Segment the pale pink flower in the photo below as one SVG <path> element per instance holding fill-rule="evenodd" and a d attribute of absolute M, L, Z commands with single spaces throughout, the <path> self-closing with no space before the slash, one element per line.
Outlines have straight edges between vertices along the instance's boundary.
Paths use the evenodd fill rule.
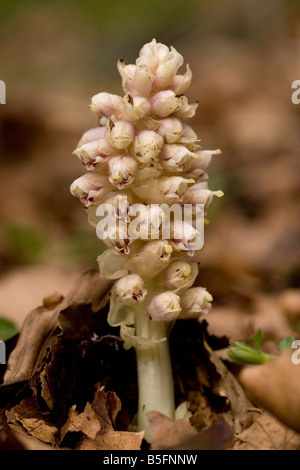
<path fill-rule="evenodd" d="M 145 129 L 139 132 L 136 136 L 133 143 L 133 148 L 136 159 L 140 162 L 145 164 L 150 162 L 151 160 L 155 160 L 159 154 L 164 143 L 163 137 L 158 134 L 154 131 Z"/>
<path fill-rule="evenodd" d="M 205 314 L 209 312 L 212 306 L 211 302 L 213 298 L 209 292 L 205 288 L 201 287 L 193 287 L 184 292 L 181 297 L 180 301 L 182 309 L 180 316 L 180 318 L 184 319 L 193 318 L 197 318 L 203 314 Z"/>
<path fill-rule="evenodd" d="M 134 305 L 138 303 L 143 302 L 147 294 L 147 290 L 145 288 L 144 283 L 142 279 L 139 275 L 135 274 L 130 274 L 118 280 L 115 284 L 114 289 L 116 294 L 124 304 L 129 305 Z"/>
<path fill-rule="evenodd" d="M 121 116 L 123 108 L 123 101 L 120 96 L 104 92 L 102 92 L 92 97 L 90 108 L 97 116 L 109 118 L 112 115 L 117 116 L 115 117 Z"/>
<path fill-rule="evenodd" d="M 115 148 L 119 150 L 123 150 L 127 148 L 131 143 L 134 139 L 135 131 L 133 124 L 127 121 L 119 120 L 114 119 L 116 118 L 110 118 L 106 126 L 105 136 L 109 143 Z"/>
<path fill-rule="evenodd" d="M 102 174 L 94 173 L 87 173 L 74 181 L 71 186 L 70 190 L 72 194 L 88 207 L 93 204 L 100 202 L 103 198 L 112 188 L 106 176 Z"/>
<path fill-rule="evenodd" d="M 180 297 L 172 292 L 167 291 L 153 297 L 149 303 L 147 309 L 148 314 L 152 320 L 160 322 L 169 322 L 173 321 L 178 318 L 181 311 L 180 301 Z"/>
<path fill-rule="evenodd" d="M 120 190 L 132 184 L 133 180 L 138 168 L 138 165 L 134 158 L 126 155 L 116 156 L 111 158 L 108 163 L 109 171 L 109 180 L 112 185 Z"/>

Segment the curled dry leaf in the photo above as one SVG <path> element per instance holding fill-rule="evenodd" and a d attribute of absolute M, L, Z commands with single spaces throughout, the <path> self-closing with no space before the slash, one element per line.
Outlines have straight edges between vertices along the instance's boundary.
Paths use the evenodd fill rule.
<path fill-rule="evenodd" d="M 251 405 L 237 379 L 218 356 L 216 351 L 228 346 L 228 340 L 224 337 L 219 338 L 208 333 L 206 319 L 201 322 L 184 320 L 176 323 L 170 337 L 171 352 L 173 359 L 175 377 L 177 377 L 179 391 L 178 395 L 189 402 L 189 408 L 192 413 L 191 424 L 199 430 L 209 429 L 216 421 L 224 421 L 234 433 L 240 433 L 244 427 L 246 418 L 251 418 L 247 410 Z"/>
<path fill-rule="evenodd" d="M 105 392 L 101 389 L 98 389 L 94 399 L 89 409 L 89 413 L 93 412 L 93 421 L 97 418 L 100 428 L 93 437 L 84 432 L 84 436 L 79 443 L 77 448 L 80 450 L 140 450 L 141 445 L 144 434 L 144 432 L 130 432 L 114 431 L 114 425 L 117 415 L 121 408 L 121 403 L 120 401 L 114 392 Z"/>
<path fill-rule="evenodd" d="M 15 406 L 8 411 L 6 413 L 8 423 L 12 429 L 19 432 L 23 432 L 28 435 L 32 436 L 44 442 L 49 443 L 54 445 L 56 442 L 56 435 L 58 430 L 55 424 L 49 420 L 45 414 L 42 414 L 34 397 L 29 397 L 22 400 L 20 404 Z"/>
<path fill-rule="evenodd" d="M 60 436 L 61 442 L 68 432 L 81 432 L 89 438 L 94 439 L 101 428 L 100 423 L 96 416 L 94 411 L 89 403 L 87 403 L 83 412 L 79 413 L 76 408 L 76 405 L 74 405 L 70 408 L 67 422 L 65 424 L 61 429 Z"/>
<path fill-rule="evenodd" d="M 216 371 L 220 378 L 212 391 L 217 395 L 225 398 L 225 406 L 222 414 L 225 422 L 229 425 L 230 429 L 235 433 L 241 432 L 248 418 L 253 416 L 248 411 L 251 407 L 251 403 L 247 398 L 242 388 L 234 376 L 219 357 L 214 352 L 206 342 L 204 344 L 209 356 L 210 360 L 215 367 Z"/>
<path fill-rule="evenodd" d="M 264 364 L 257 366 L 247 366 L 243 368 L 239 375 L 239 380 L 252 401 L 259 404 L 265 408 L 271 413 L 288 426 L 298 432 L 300 432 L 300 405 L 299 398 L 300 384 L 299 365 L 293 364 L 290 351 L 285 351 L 277 358 L 269 361 Z"/>
<path fill-rule="evenodd" d="M 79 278 L 77 283 L 64 300 L 58 294 L 45 299 L 43 306 L 32 312 L 24 323 L 18 342 L 9 359 L 10 369 L 6 372 L 5 381 L 0 390 L 2 398 L 5 390 L 6 406 L 0 413 L 7 418 L 0 421 L 18 431 L 25 432 L 27 436 L 32 436 L 55 447 L 68 447 L 82 449 L 140 449 L 144 433 L 126 432 L 127 426 L 132 419 L 130 389 L 136 373 L 132 352 L 123 350 L 120 339 L 113 328 L 107 324 L 107 306 L 111 281 L 104 280 L 97 271 L 90 271 Z M 118 417 L 122 431 L 115 430 L 117 416 L 121 409 L 121 402 L 114 392 L 104 392 L 104 385 L 123 390 L 127 407 L 125 416 Z M 18 398 L 14 394 L 15 386 L 21 379 L 25 382 L 22 394 L 23 400 L 16 405 Z M 95 385 L 98 381 L 100 385 L 95 394 Z M 22 349 L 27 346 L 25 359 Z"/>
<path fill-rule="evenodd" d="M 104 434 L 98 434 L 95 439 L 85 439 L 82 443 L 78 448 L 80 450 L 140 450 L 144 432 L 131 432 L 113 431 L 111 430 Z"/>
<path fill-rule="evenodd" d="M 72 303 L 91 303 L 93 311 L 99 310 L 107 301 L 105 295 L 112 283 L 106 280 L 96 271 L 88 271 L 80 277 L 67 297 L 63 298 L 57 294 L 46 298 L 43 305 L 32 311 L 26 318 L 19 337 L 17 345 L 9 357 L 3 383 L 7 385 L 28 380 L 43 361 L 48 349 L 57 338 L 58 319 L 61 311 Z"/>
<path fill-rule="evenodd" d="M 263 412 L 250 427 L 240 434 L 236 436 L 235 442 L 233 446 L 233 450 L 300 450 L 300 435 L 284 425 L 269 413 Z"/>

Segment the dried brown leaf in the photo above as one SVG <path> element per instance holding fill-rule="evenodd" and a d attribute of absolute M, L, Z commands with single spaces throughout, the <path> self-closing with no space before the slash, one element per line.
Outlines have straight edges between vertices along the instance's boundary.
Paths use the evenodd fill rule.
<path fill-rule="evenodd" d="M 76 405 L 74 405 L 70 408 L 69 413 L 68 419 L 64 426 L 62 427 L 61 432 L 61 442 L 64 438 L 68 432 L 81 432 L 90 439 L 94 439 L 101 428 L 101 424 L 97 418 L 94 411 L 89 403 L 87 403 L 83 412 L 79 413 L 76 408 Z"/>
<path fill-rule="evenodd" d="M 98 434 L 95 439 L 84 439 L 78 448 L 80 450 L 140 450 L 142 441 L 143 440 L 144 432 L 130 432 L 114 431 L 110 430 L 103 434 Z"/>
<path fill-rule="evenodd" d="M 173 449 L 181 444 L 188 439 L 197 435 L 197 430 L 191 425 L 189 421 L 184 419 L 172 420 L 157 411 L 150 411 L 147 415 L 153 439 L 151 445 L 151 449 L 154 450 Z"/>
<path fill-rule="evenodd" d="M 47 340 L 50 332 L 56 327 L 58 313 L 56 309 L 52 310 L 49 310 L 45 307 L 39 307 L 32 311 L 26 318 L 20 334 L 16 348 L 12 352 L 9 357 L 7 365 L 7 369 L 4 378 L 4 384 L 7 384 L 24 381 L 29 379 L 34 371 L 44 344 Z"/>
<path fill-rule="evenodd" d="M 8 423 L 12 429 L 19 432 L 23 432 L 28 435 L 32 436 L 44 442 L 55 445 L 56 441 L 55 435 L 57 434 L 58 430 L 55 424 L 52 423 L 46 416 L 41 413 L 36 401 L 33 397 L 29 397 L 22 400 L 20 404 L 15 406 L 6 412 L 7 419 Z"/>
<path fill-rule="evenodd" d="M 258 403 L 284 423 L 296 431 L 300 433 L 300 404 L 299 400 L 300 386 L 300 376 L 298 368 L 300 366 L 293 364 L 290 351 L 284 351 L 281 356 L 264 364 L 257 366 L 247 366 L 243 368 L 239 375 L 239 379 L 246 392 L 253 402 Z"/>
<path fill-rule="evenodd" d="M 101 425 L 101 433 L 109 429 L 113 429 L 113 425 L 115 424 L 115 420 L 118 413 L 121 409 L 121 403 L 119 399 L 115 393 L 110 391 L 106 392 L 101 388 L 96 391 L 94 399 L 91 405 L 94 412 Z"/>
<path fill-rule="evenodd" d="M 217 355 L 208 345 L 205 341 L 204 343 L 205 347 L 209 355 L 210 361 L 214 364 L 216 371 L 219 375 L 220 379 L 215 385 L 214 389 L 212 390 L 215 394 L 225 398 L 226 400 L 226 406 L 222 414 L 223 420 L 227 423 L 234 433 L 238 433 L 242 431 L 245 419 L 249 416 L 248 410 L 252 405 L 246 396 L 244 391 L 238 382 L 236 378 L 225 365 L 221 359 Z"/>
<path fill-rule="evenodd" d="M 233 446 L 233 450 L 300 450 L 300 435 L 281 423 L 274 417 L 266 412 L 263 412 L 250 427 L 240 434 L 236 436 L 235 442 Z"/>
<path fill-rule="evenodd" d="M 77 449 L 82 450 L 139 450 L 141 446 L 142 440 L 144 435 L 144 431 L 140 432 L 129 432 L 115 431 L 113 426 L 117 415 L 121 408 L 121 403 L 120 401 L 114 392 L 106 392 L 101 388 L 96 391 L 95 397 L 91 405 L 91 408 L 100 425 L 100 429 L 94 438 L 88 437 L 83 437 L 78 445 Z"/>
<path fill-rule="evenodd" d="M 17 345 L 8 358 L 7 370 L 4 377 L 4 384 L 8 384 L 22 381 L 30 379 L 36 369 L 42 364 L 47 353 L 48 348 L 57 340 L 57 334 L 58 321 L 61 311 L 71 305 L 83 303 L 87 304 L 91 304 L 92 311 L 97 311 L 108 302 L 107 294 L 112 282 L 105 279 L 96 271 L 89 271 L 81 275 L 70 292 L 63 300 L 58 294 L 46 298 L 42 307 L 39 307 L 31 312 L 26 318 L 19 337 Z"/>

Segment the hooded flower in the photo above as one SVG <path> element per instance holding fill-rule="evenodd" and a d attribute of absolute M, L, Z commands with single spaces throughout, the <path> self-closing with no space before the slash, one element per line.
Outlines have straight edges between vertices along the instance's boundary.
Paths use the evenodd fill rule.
<path fill-rule="evenodd" d="M 181 311 L 180 301 L 180 297 L 172 292 L 168 291 L 157 295 L 153 297 L 147 307 L 148 314 L 152 320 L 160 322 L 170 322 L 176 319 L 179 315 Z"/>
<path fill-rule="evenodd" d="M 118 280 L 115 285 L 115 292 L 120 298 L 122 302 L 128 305 L 134 305 L 137 303 L 142 302 L 147 294 L 142 278 L 139 275 L 134 274 L 128 275 Z"/>
<path fill-rule="evenodd" d="M 199 287 L 195 287 L 189 289 L 182 295 L 180 300 L 182 309 L 180 316 L 180 318 L 184 319 L 189 318 L 197 318 L 201 315 L 209 312 L 211 308 L 211 302 L 213 299 L 211 295 L 205 288 Z"/>

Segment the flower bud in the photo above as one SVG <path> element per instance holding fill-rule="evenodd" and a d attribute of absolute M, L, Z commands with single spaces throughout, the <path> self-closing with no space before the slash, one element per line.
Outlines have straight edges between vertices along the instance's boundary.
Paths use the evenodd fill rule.
<path fill-rule="evenodd" d="M 125 61 L 121 58 L 118 62 L 117 67 L 121 77 L 122 81 L 122 87 L 125 93 L 130 93 L 134 95 L 138 94 L 135 89 L 135 81 L 136 65 L 132 64 L 126 65 Z"/>
<path fill-rule="evenodd" d="M 177 52 L 175 48 L 171 47 L 171 49 L 158 66 L 155 72 L 155 84 L 156 88 L 165 88 L 170 86 L 174 80 L 174 78 L 178 69 L 183 63 L 183 57 Z"/>
<path fill-rule="evenodd" d="M 149 116 L 151 107 L 150 106 L 149 100 L 141 96 L 137 96 L 133 97 L 127 93 L 124 98 L 124 118 L 133 121 L 144 119 Z"/>
<path fill-rule="evenodd" d="M 189 184 L 193 184 L 196 182 L 192 179 L 187 179 L 177 176 L 170 176 L 168 177 L 161 177 L 157 179 L 160 188 L 162 193 L 165 200 L 168 204 L 179 203 L 183 201 L 184 195 L 186 193 Z"/>
<path fill-rule="evenodd" d="M 170 144 L 176 142 L 180 137 L 182 133 L 182 126 L 181 121 L 175 118 L 171 117 L 172 118 L 166 118 L 160 121 L 160 123 L 159 127 L 157 131 L 164 139 L 168 144 Z"/>
<path fill-rule="evenodd" d="M 178 118 L 183 120 L 192 118 L 195 115 L 197 107 L 198 107 L 198 102 L 190 104 L 187 103 L 187 99 L 179 108 L 174 115 Z"/>
<path fill-rule="evenodd" d="M 192 77 L 192 73 L 190 69 L 188 64 L 187 63 L 186 69 L 186 73 L 183 75 L 176 75 L 174 78 L 173 82 L 170 87 L 174 92 L 177 96 L 178 95 L 184 94 L 187 89 L 190 85 Z"/>
<path fill-rule="evenodd" d="M 93 171 L 98 166 L 108 161 L 108 157 L 117 151 L 104 139 L 100 139 L 90 142 L 89 142 L 76 149 L 73 153 L 75 155 L 79 158 L 89 171 Z"/>
<path fill-rule="evenodd" d="M 109 118 L 112 115 L 116 115 L 114 116 L 120 117 L 122 112 L 123 106 L 123 101 L 121 97 L 117 95 L 111 94 L 104 92 L 102 92 L 92 97 L 92 101 L 90 107 L 92 112 L 94 112 L 97 116 Z"/>
<path fill-rule="evenodd" d="M 117 253 L 129 255 L 130 251 L 129 245 L 130 245 L 132 241 L 129 237 L 126 223 L 120 221 L 118 224 L 112 224 L 105 233 L 99 233 L 99 225 L 98 223 L 96 232 L 99 239 L 103 240 L 106 245 L 113 248 Z"/>
<path fill-rule="evenodd" d="M 105 128 L 106 127 L 103 126 L 99 127 L 93 128 L 85 132 L 81 138 L 77 146 L 78 147 L 84 146 L 83 145 L 96 140 L 103 139 L 105 134 Z"/>
<path fill-rule="evenodd" d="M 138 94 L 144 97 L 149 97 L 152 91 L 153 87 L 154 80 L 154 76 L 151 72 L 148 66 L 146 65 L 141 64 L 136 67 L 135 76 L 134 80 L 135 88 Z"/>
<path fill-rule="evenodd" d="M 194 279 L 198 272 L 197 262 L 192 264 L 182 260 L 176 260 L 171 263 L 160 275 L 160 282 L 166 287 L 171 290 L 173 290 L 185 286 L 189 281 L 194 282 Z"/>
<path fill-rule="evenodd" d="M 171 144 L 165 144 L 160 154 L 160 161 L 164 169 L 170 172 L 176 172 L 185 170 L 189 168 L 192 164 L 194 159 L 198 159 L 198 155 L 188 150 L 185 146 L 181 145 Z"/>
<path fill-rule="evenodd" d="M 143 301 L 147 293 L 142 279 L 139 275 L 135 274 L 130 274 L 118 280 L 115 284 L 114 289 L 116 294 L 124 304 L 128 305 L 134 305 Z"/>
<path fill-rule="evenodd" d="M 108 165 L 109 169 L 109 180 L 112 185 L 120 190 L 129 185 L 133 182 L 135 174 L 138 168 L 138 165 L 134 158 L 125 155 L 123 156 L 118 156 L 112 157 L 109 161 Z"/>
<path fill-rule="evenodd" d="M 213 299 L 211 295 L 205 288 L 199 287 L 195 287 L 187 290 L 181 297 L 180 301 L 182 309 L 180 316 L 181 319 L 197 318 L 201 315 L 209 312 L 212 306 L 211 302 Z"/>
<path fill-rule="evenodd" d="M 201 235 L 192 225 L 187 222 L 183 222 L 176 219 L 171 225 L 171 243 L 175 250 L 185 252 L 190 256 L 193 256 L 195 250 L 199 250 L 203 245 L 203 240 Z"/>
<path fill-rule="evenodd" d="M 212 202 L 213 196 L 220 197 L 221 197 L 225 194 L 220 190 L 214 191 L 209 190 L 206 182 L 202 182 L 196 184 L 191 188 L 187 191 L 186 198 L 185 202 L 188 204 L 203 204 L 205 208 L 206 209 L 210 204 Z"/>
<path fill-rule="evenodd" d="M 150 130 L 141 130 L 137 135 L 134 140 L 133 145 L 133 149 L 137 160 L 142 163 L 145 164 L 149 163 L 152 160 L 156 159 L 159 154 L 164 142 L 163 138 L 158 134 L 154 131 Z"/>
<path fill-rule="evenodd" d="M 177 97 L 173 91 L 169 90 L 162 90 L 154 95 L 150 100 L 151 106 L 151 110 L 154 115 L 160 118 L 164 118 L 175 112 L 179 112 L 178 110 L 183 107 L 190 106 L 186 104 L 188 99 L 184 96 Z M 187 113 L 187 110 L 184 112 Z"/>
<path fill-rule="evenodd" d="M 180 297 L 172 292 L 167 291 L 157 295 L 148 303 L 147 310 L 148 314 L 152 320 L 160 322 L 167 321 L 165 322 L 170 322 L 176 319 L 179 315 L 181 311 L 180 301 Z"/>
<path fill-rule="evenodd" d="M 138 59 L 136 61 L 137 66 L 144 65 L 148 66 L 152 74 L 156 70 L 160 63 L 162 63 L 169 54 L 169 48 L 165 45 L 161 43 L 157 43 L 154 38 L 150 43 L 145 44 L 140 51 Z"/>
<path fill-rule="evenodd" d="M 106 138 L 112 146 L 118 149 L 126 149 L 130 145 L 134 138 L 134 126 L 130 122 L 126 121 L 117 121 L 111 118 L 108 122 L 106 126 L 105 134 Z"/>
<path fill-rule="evenodd" d="M 94 173 L 87 173 L 74 181 L 71 186 L 70 190 L 73 196 L 77 197 L 81 202 L 85 204 L 85 207 L 89 207 L 90 205 L 95 204 L 103 199 L 103 198 L 112 188 L 108 181 L 106 176 L 102 174 Z"/>

